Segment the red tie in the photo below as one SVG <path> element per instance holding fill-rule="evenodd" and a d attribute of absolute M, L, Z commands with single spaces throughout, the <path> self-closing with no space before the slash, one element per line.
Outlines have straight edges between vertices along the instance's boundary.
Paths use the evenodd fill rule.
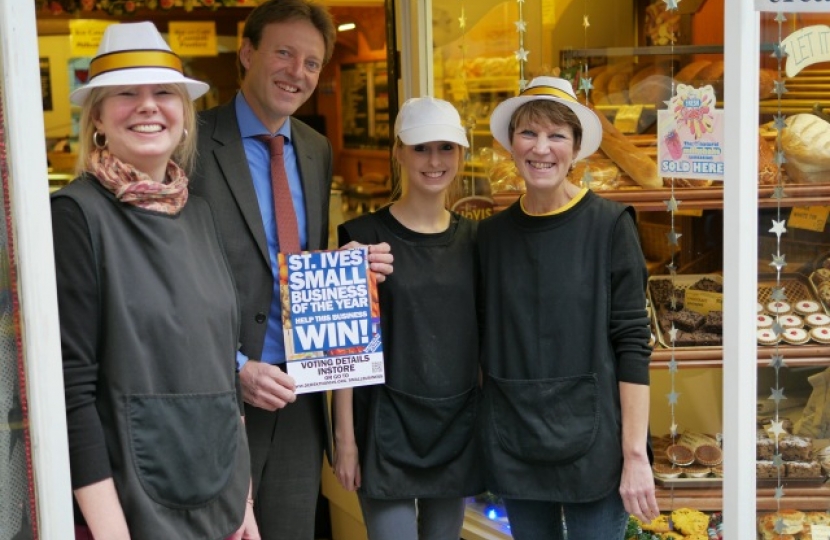
<path fill-rule="evenodd" d="M 275 217 L 277 228 L 279 247 L 279 251 L 283 253 L 296 253 L 301 252 L 297 220 L 287 176 L 285 170 L 283 156 L 284 139 L 282 135 L 271 136 L 263 135 L 257 138 L 269 144 L 270 154 L 271 177 L 273 194 Z"/>

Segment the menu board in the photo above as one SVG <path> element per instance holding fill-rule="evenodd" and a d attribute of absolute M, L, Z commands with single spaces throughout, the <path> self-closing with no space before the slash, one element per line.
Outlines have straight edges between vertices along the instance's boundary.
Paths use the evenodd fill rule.
<path fill-rule="evenodd" d="M 342 110 L 344 146 L 348 148 L 378 148 L 388 146 L 390 138 L 390 129 L 388 87 L 388 78 L 385 61 L 379 61 L 341 65 L 341 102 Z"/>

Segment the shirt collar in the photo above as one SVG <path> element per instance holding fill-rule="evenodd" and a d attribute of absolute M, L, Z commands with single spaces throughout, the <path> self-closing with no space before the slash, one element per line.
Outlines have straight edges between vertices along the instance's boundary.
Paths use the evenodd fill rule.
<path fill-rule="evenodd" d="M 255 114 L 247 102 L 242 92 L 238 91 L 235 100 L 235 108 L 241 135 L 244 138 L 248 138 L 257 137 L 263 135 L 272 135 L 261 121 Z M 290 143 L 291 125 L 291 118 L 287 117 L 285 121 L 275 135 L 279 134 L 285 137 L 286 141 Z"/>

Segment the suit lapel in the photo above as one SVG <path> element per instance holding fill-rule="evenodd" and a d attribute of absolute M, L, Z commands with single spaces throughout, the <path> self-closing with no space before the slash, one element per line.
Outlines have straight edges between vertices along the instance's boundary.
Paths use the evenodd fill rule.
<path fill-rule="evenodd" d="M 297 162 L 304 193 L 307 235 L 309 250 L 322 249 L 327 249 L 328 246 L 321 246 L 317 245 L 321 236 L 322 220 L 319 214 L 322 207 L 323 196 L 330 195 L 321 193 L 321 187 L 326 183 L 319 181 L 325 173 L 322 165 L 312 154 L 313 145 L 308 138 L 304 136 L 303 130 L 296 129 L 296 121 L 292 121 L 292 136 Z"/>
<path fill-rule="evenodd" d="M 219 145 L 214 149 L 214 153 L 225 180 L 239 207 L 251 233 L 254 238 L 265 261 L 270 265 L 270 256 L 268 250 L 266 237 L 257 198 L 240 134 L 234 106 L 234 99 L 217 110 L 217 120 L 213 138 Z"/>

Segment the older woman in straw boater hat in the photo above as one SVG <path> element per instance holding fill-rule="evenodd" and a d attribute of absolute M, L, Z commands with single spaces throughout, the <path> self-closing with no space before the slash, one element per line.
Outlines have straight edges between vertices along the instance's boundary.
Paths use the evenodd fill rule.
<path fill-rule="evenodd" d="M 76 539 L 192 539 L 259 538 L 249 499 L 250 482 L 248 450 L 237 395 L 235 368 L 238 314 L 234 287 L 209 207 L 200 199 L 188 196 L 186 168 L 193 159 L 195 121 L 192 100 L 207 92 L 207 84 L 184 77 L 181 62 L 150 22 L 111 25 L 105 32 L 96 57 L 90 63 L 90 82 L 70 95 L 71 102 L 81 106 L 79 177 L 51 198 L 72 483 L 76 505 Z"/>
<path fill-rule="evenodd" d="M 597 115 L 577 101 L 570 83 L 560 78 L 537 77 L 522 94 L 498 104 L 490 119 L 491 134 L 509 151 L 526 185 L 526 194 L 512 206 L 479 224 L 478 240 L 484 287 L 485 317 L 483 339 L 484 396 L 482 434 L 488 488 L 504 499 L 514 539 L 563 539 L 563 517 L 570 538 L 582 540 L 622 540 L 629 513 L 648 522 L 658 514 L 647 450 L 650 345 L 645 293 L 647 274 L 631 209 L 572 184 L 566 177 L 573 163 L 596 152 L 603 134 Z"/>

